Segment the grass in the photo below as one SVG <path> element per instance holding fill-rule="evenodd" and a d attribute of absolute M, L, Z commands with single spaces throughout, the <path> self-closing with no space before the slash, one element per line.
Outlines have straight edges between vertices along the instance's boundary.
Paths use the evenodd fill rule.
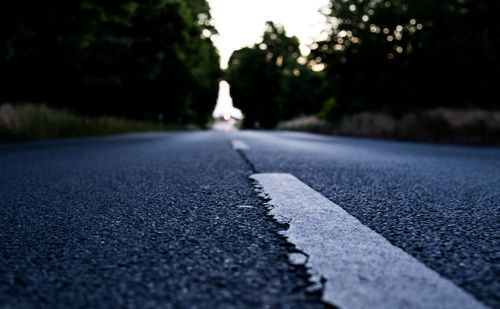
<path fill-rule="evenodd" d="M 318 133 L 323 134 L 328 134 L 333 131 L 333 127 L 330 123 L 315 116 L 302 116 L 287 121 L 283 121 L 278 124 L 277 129 L 280 130 L 303 131 Z"/>
<path fill-rule="evenodd" d="M 27 104 L 13 105 L 7 103 L 0 105 L 0 142 L 7 142 L 74 137 L 81 137 L 118 134 L 123 133 L 134 132 L 157 131 L 179 129 L 186 129 L 186 127 L 171 125 L 165 125 L 160 123 L 133 121 L 121 118 L 105 116 L 97 117 L 86 117 L 75 114 L 65 110 L 54 109 L 45 105 L 33 104 Z"/>
<path fill-rule="evenodd" d="M 377 138 L 391 138 L 396 139 L 452 143 L 486 145 L 500 145 L 500 111 L 490 111 L 474 109 L 465 110 L 444 108 L 435 109 L 405 114 L 402 118 L 397 119 L 389 115 L 380 113 L 361 113 L 344 117 L 338 124 L 334 125 L 326 122 L 314 116 L 301 117 L 280 123 L 277 128 L 283 130 L 294 130 L 314 132 L 328 134 Z"/>

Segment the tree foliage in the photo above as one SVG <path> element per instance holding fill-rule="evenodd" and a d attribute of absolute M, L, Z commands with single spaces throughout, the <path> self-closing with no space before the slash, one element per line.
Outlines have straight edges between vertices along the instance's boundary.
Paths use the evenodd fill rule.
<path fill-rule="evenodd" d="M 245 114 L 245 127 L 260 127 L 271 128 L 275 126 L 279 120 L 286 119 L 302 114 L 309 114 L 317 111 L 322 93 L 323 78 L 321 73 L 312 72 L 307 66 L 298 62 L 300 57 L 299 42 L 296 37 L 288 37 L 283 27 L 276 25 L 272 22 L 267 22 L 262 41 L 252 46 L 235 51 L 230 58 L 227 76 L 228 81 L 231 85 L 231 93 L 235 106 L 241 108 Z"/>
<path fill-rule="evenodd" d="M 153 119 L 160 115 L 168 122 L 190 122 L 205 123 L 215 103 L 218 86 L 218 80 L 221 76 L 218 54 L 210 38 L 216 32 L 211 22 L 210 12 L 206 0 L 148 0 L 136 1 L 122 0 L 112 1 L 82 0 L 68 1 L 56 0 L 31 1 L 6 1 L 0 5 L 0 18 L 2 22 L 0 29 L 0 82 L 2 86 L 0 100 L 17 102 L 24 101 L 44 102 L 91 114 L 111 114 L 139 118 Z"/>
<path fill-rule="evenodd" d="M 335 108 L 331 109 L 330 119 L 335 119 L 345 114 L 363 111 L 380 111 L 398 115 L 409 111 L 440 106 L 495 108 L 498 103 L 497 84 L 499 79 L 500 26 L 495 20 L 500 7 L 499 1 L 490 0 L 448 0 L 430 1 L 408 0 L 331 0 L 327 14 L 330 26 L 328 39 L 319 43 L 311 55 L 311 59 L 326 66 L 326 73 L 330 87 L 330 95 L 336 98 Z"/>

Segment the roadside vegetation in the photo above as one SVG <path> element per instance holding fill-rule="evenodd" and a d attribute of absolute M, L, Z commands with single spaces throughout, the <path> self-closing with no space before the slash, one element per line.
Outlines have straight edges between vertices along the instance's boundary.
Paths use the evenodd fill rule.
<path fill-rule="evenodd" d="M 340 121 L 334 124 L 316 116 L 303 116 L 280 122 L 277 126 L 278 130 L 304 131 L 317 133 L 376 138 L 387 138 L 405 140 L 410 140 L 453 143 L 484 145 L 500 145 L 500 111 L 493 112 L 479 109 L 471 110 L 439 108 L 405 114 L 400 119 L 387 114 L 366 112 L 343 117 Z"/>
<path fill-rule="evenodd" d="M 327 25 L 322 37 L 310 46 L 310 54 L 302 54 L 298 38 L 288 35 L 284 27 L 269 20 L 260 42 L 233 52 L 225 72 L 220 69 L 218 53 L 211 39 L 217 34 L 207 0 L 119 0 L 110 2 L 97 0 L 47 1 L 26 0 L 22 1 L 1 1 L 0 6 L 0 86 L 0 102 L 10 102 L 17 118 L 4 121 L 4 127 L 17 123 L 9 132 L 20 138 L 69 135 L 80 136 L 79 128 L 92 134 L 105 134 L 131 128 L 143 129 L 141 123 L 157 123 L 206 127 L 216 102 L 219 82 L 223 78 L 229 82 L 234 105 L 245 113 L 243 127 L 272 129 L 290 126 L 349 135 L 444 141 L 460 141 L 478 143 L 496 143 L 498 139 L 500 48 L 500 27 L 496 15 L 500 10 L 500 0 L 443 0 L 431 1 L 409 0 L 331 0 L 323 12 Z M 39 130 L 43 125 L 25 109 L 36 108 L 23 102 L 44 102 L 36 112 L 45 115 L 45 109 L 58 116 L 52 120 L 62 125 L 62 129 Z M 303 115 L 317 115 L 299 119 Z"/>
<path fill-rule="evenodd" d="M 14 106 L 10 104 L 4 104 L 0 106 L 0 142 L 35 140 L 57 138 L 80 137 L 117 134 L 121 133 L 136 132 L 169 130 L 178 129 L 192 129 L 197 128 L 192 126 L 169 126 L 159 122 L 134 121 L 112 116 L 102 116 L 94 117 L 82 116 L 63 110 L 51 108 L 45 105 L 35 104 L 22 104 Z"/>
<path fill-rule="evenodd" d="M 329 6 L 323 10 L 328 23 L 325 38 L 312 44 L 310 55 L 302 55 L 298 47 L 298 38 L 287 36 L 284 28 L 269 21 L 261 42 L 233 53 L 227 74 L 234 103 L 244 111 L 247 117 L 244 124 L 248 128 L 286 128 L 347 135 L 453 142 L 499 144 L 498 119 L 500 97 L 498 90 L 500 66 L 500 26 L 494 22 L 500 7 L 499 1 L 459 0 L 421 1 L 409 0 L 330 0 Z"/>
<path fill-rule="evenodd" d="M 222 73 L 219 64 L 219 56 L 210 38 L 217 32 L 213 25 L 207 0 L 156 0 L 138 1 L 128 0 L 106 1 L 95 0 L 43 1 L 36 0 L 18 1 L 7 0 L 0 3 L 0 18 L 2 22 L 0 29 L 0 102 L 10 102 L 15 105 L 25 102 L 43 102 L 49 106 L 89 116 L 109 115 L 140 121 L 156 121 L 160 118 L 164 123 L 205 125 L 209 119 L 217 98 L 218 83 Z"/>

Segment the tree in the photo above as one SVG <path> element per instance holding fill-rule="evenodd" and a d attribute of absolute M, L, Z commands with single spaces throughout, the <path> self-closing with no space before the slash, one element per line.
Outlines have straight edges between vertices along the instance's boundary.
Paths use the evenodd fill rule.
<path fill-rule="evenodd" d="M 323 88 L 323 79 L 321 73 L 312 72 L 307 66 L 299 63 L 300 54 L 298 38 L 294 37 L 288 37 L 283 27 L 277 26 L 272 22 L 267 22 L 262 41 L 252 47 L 244 48 L 234 52 L 230 59 L 227 75 L 228 81 L 231 85 L 231 93 L 235 106 L 240 107 L 245 114 L 244 126 L 249 127 L 259 127 L 272 128 L 281 120 L 287 119 L 302 114 L 313 113 L 318 111 Z"/>
<path fill-rule="evenodd" d="M 494 86 L 498 79 L 499 68 L 498 57 L 500 28 L 494 21 L 500 4 L 494 1 L 458 0 L 423 1 L 413 0 L 372 0 L 368 1 L 346 0 L 332 0 L 327 15 L 330 25 L 330 34 L 327 40 L 319 42 L 310 59 L 327 66 L 325 71 L 332 89 L 331 95 L 336 98 L 336 106 L 333 110 L 332 119 L 347 113 L 353 113 L 365 110 L 386 112 L 396 115 L 415 110 L 440 106 L 494 108 L 492 97 L 498 98 Z"/>
<path fill-rule="evenodd" d="M 70 108 L 88 114 L 111 114 L 144 119 L 155 119 L 162 114 L 165 121 L 183 123 L 190 122 L 205 124 L 216 99 L 218 80 L 221 76 L 218 54 L 210 38 L 216 31 L 212 24 L 207 0 L 188 1 L 184 0 L 107 1 L 87 0 L 65 1 L 29 1 L 21 3 L 8 0 L 1 4 L 0 15 L 5 26 L 0 31 L 0 81 L 6 90 L 0 94 L 0 100 L 17 101 L 37 101 Z"/>

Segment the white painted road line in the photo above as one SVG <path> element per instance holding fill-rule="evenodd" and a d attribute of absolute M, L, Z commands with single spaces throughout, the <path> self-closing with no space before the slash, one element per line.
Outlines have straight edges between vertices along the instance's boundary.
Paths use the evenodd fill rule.
<path fill-rule="evenodd" d="M 240 140 L 234 140 L 233 139 L 232 144 L 233 149 L 242 150 L 246 150 L 251 148 L 247 145 L 247 144 Z"/>
<path fill-rule="evenodd" d="M 280 222 L 289 224 L 289 228 L 282 233 L 287 239 L 308 256 L 305 266 L 318 285 L 322 276 L 325 280 L 323 291 L 323 301 L 344 309 L 369 308 L 487 308 L 469 294 L 418 261 L 360 222 L 341 208 L 290 174 L 268 173 L 249 176 L 256 181 L 257 190 L 270 199 L 268 206 L 270 214 Z"/>

